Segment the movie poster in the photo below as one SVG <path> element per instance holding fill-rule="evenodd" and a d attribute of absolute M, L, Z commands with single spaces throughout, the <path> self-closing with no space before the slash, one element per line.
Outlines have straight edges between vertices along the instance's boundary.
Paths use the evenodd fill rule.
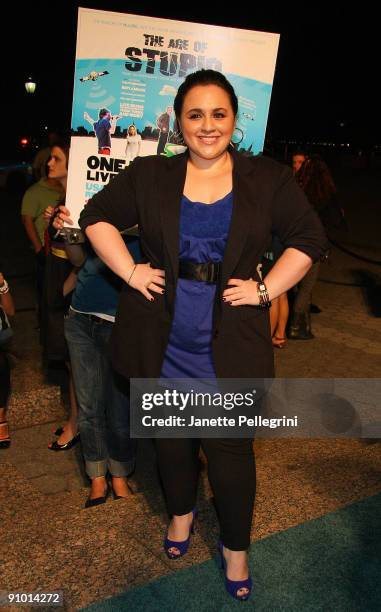
<path fill-rule="evenodd" d="M 205 67 L 223 72 L 235 89 L 239 100 L 239 109 L 233 143 L 237 150 L 254 155 L 262 151 L 264 141 L 279 39 L 277 34 L 79 8 L 72 116 L 72 132 L 67 195 L 67 204 L 75 221 L 86 202 L 139 155 L 174 155 L 185 150 L 177 131 L 173 108 L 173 102 L 177 89 L 188 73 Z"/>

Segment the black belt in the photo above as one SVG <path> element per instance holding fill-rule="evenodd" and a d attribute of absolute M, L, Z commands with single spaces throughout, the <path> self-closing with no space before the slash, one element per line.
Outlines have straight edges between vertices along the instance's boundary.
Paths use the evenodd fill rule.
<path fill-rule="evenodd" d="M 212 284 L 216 284 L 220 278 L 221 264 L 212 262 L 202 263 L 196 263 L 186 260 L 179 260 L 179 278 L 204 282 Z"/>
<path fill-rule="evenodd" d="M 103 324 L 108 323 L 112 323 L 112 322 L 108 320 L 93 314 L 87 313 L 80 313 L 76 311 L 72 311 L 76 314 L 79 314 L 88 319 L 97 323 L 101 323 Z"/>

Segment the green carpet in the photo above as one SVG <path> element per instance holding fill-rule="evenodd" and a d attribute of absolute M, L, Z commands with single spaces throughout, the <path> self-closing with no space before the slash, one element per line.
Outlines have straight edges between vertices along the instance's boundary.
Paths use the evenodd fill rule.
<path fill-rule="evenodd" d="M 224 592 L 222 573 L 214 559 L 129 590 L 123 594 L 90 606 L 86 610 L 104 612 L 122 610 L 152 612 L 174 611 L 179 612 L 207 612 L 239 609 L 272 612 L 278 611 L 297 612 L 319 611 L 324 612 L 366 612 L 381 611 L 381 493 L 342 509 L 255 542 L 250 549 L 250 563 L 254 584 L 253 595 L 247 603 L 236 602 Z"/>

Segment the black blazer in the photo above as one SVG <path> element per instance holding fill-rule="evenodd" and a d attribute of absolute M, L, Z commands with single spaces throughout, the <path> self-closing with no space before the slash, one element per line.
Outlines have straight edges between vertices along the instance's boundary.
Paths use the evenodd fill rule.
<path fill-rule="evenodd" d="M 277 234 L 285 247 L 293 247 L 304 252 L 315 261 L 326 252 L 327 242 L 321 223 L 287 167 L 264 157 L 245 157 L 231 149 L 234 162 L 233 179 L 233 213 L 222 268 L 221 282 L 217 288 L 214 308 L 212 349 L 217 377 L 227 378 L 273 377 L 273 356 L 268 311 L 256 306 L 232 307 L 222 302 L 222 294 L 229 278 L 258 278 L 257 267 L 273 233 Z M 124 284 L 121 295 L 111 342 L 111 355 L 114 368 L 126 377 L 159 377 L 173 319 L 178 268 L 180 205 L 186 173 L 188 153 L 172 157 L 152 156 L 137 158 L 102 190 L 91 199 L 81 214 L 80 225 L 82 229 L 100 221 L 109 222 L 121 231 L 135 224 L 139 224 L 142 252 L 153 267 L 166 270 L 165 295 L 154 294 L 154 301 L 150 302 L 139 292 Z"/>

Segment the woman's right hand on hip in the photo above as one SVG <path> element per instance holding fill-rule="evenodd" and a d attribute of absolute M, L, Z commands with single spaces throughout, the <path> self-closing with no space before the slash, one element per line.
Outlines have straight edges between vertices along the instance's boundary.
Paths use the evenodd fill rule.
<path fill-rule="evenodd" d="M 129 286 L 137 290 L 145 296 L 149 300 L 153 302 L 154 298 L 149 291 L 160 294 L 164 294 L 165 278 L 165 274 L 164 270 L 152 268 L 149 262 L 142 264 L 135 264 L 135 269 L 130 272 L 130 280 L 127 282 Z"/>

